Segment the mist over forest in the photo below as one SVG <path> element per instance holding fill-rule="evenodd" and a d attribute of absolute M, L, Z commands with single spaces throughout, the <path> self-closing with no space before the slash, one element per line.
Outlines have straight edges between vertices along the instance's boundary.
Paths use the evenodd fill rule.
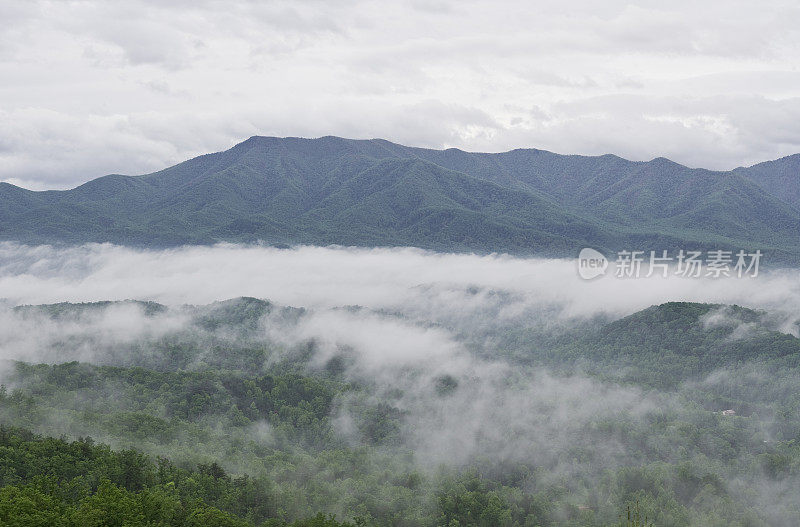
<path fill-rule="evenodd" d="M 758 277 L 711 279 L 673 277 L 580 279 L 574 260 L 436 253 L 415 249 L 374 249 L 232 245 L 146 250 L 104 244 L 64 247 L 0 245 L 0 286 L 6 298 L 0 313 L 0 416 L 9 453 L 45 439 L 20 438 L 16 429 L 71 440 L 89 437 L 123 453 L 133 449 L 152 459 L 167 457 L 188 481 L 203 476 L 209 488 L 180 491 L 201 494 L 214 511 L 254 523 L 320 521 L 384 525 L 612 525 L 632 504 L 657 525 L 795 525 L 800 519 L 800 454 L 795 443 L 800 431 L 798 308 L 800 293 L 796 270 L 773 270 Z M 97 468 L 83 486 L 109 481 L 119 493 L 167 485 L 143 460 L 134 485 L 125 469 L 115 477 Z M 238 493 L 245 477 L 262 506 L 247 505 Z"/>

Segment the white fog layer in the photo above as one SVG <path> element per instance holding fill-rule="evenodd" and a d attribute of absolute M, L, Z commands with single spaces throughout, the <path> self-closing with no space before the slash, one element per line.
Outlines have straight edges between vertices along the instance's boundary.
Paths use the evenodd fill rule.
<path fill-rule="evenodd" d="M 455 316 L 472 313 L 493 302 L 493 293 L 505 293 L 500 317 L 516 317 L 528 308 L 549 308 L 564 317 L 586 317 L 602 313 L 616 318 L 668 300 L 733 304 L 800 313 L 800 281 L 796 270 L 763 274 L 757 277 L 707 278 L 661 277 L 622 279 L 609 275 L 587 282 L 578 276 L 574 260 L 525 259 L 502 255 L 439 254 L 411 248 L 383 249 L 300 247 L 290 249 L 222 244 L 211 247 L 191 247 L 163 250 L 140 250 L 105 244 L 91 244 L 77 247 L 23 246 L 7 242 L 0 244 L 0 297 L 12 305 L 135 299 L 155 301 L 166 305 L 201 304 L 243 296 L 266 299 L 281 305 L 312 308 L 357 305 L 375 309 L 400 309 Z"/>

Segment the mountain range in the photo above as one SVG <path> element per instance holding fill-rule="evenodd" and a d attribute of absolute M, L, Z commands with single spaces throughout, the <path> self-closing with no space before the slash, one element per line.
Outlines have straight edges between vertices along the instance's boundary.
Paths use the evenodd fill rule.
<path fill-rule="evenodd" d="M 371 246 L 411 246 L 444 251 L 505 252 L 523 255 L 574 256 L 581 247 L 590 246 L 601 250 L 760 249 L 773 261 L 800 262 L 800 154 L 727 172 L 686 167 L 661 157 L 641 163 L 611 155 L 595 156 L 561 155 L 537 149 L 520 149 L 502 153 L 472 153 L 456 149 L 438 150 L 409 147 L 382 140 L 355 140 L 332 137 L 312 139 L 255 136 L 225 151 L 201 156 L 154 173 L 139 176 L 107 175 L 65 191 L 32 191 L 0 182 L 0 239 L 31 243 L 109 242 L 139 246 L 157 247 L 220 242 L 262 242 L 275 245 L 309 244 Z"/>

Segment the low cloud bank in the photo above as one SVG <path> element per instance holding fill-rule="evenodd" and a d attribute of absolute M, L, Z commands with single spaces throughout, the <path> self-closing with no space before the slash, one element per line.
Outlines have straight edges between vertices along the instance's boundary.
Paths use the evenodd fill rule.
<path fill-rule="evenodd" d="M 800 313 L 800 273 L 796 270 L 777 271 L 752 278 L 690 279 L 681 277 L 624 279 L 607 276 L 591 281 L 581 280 L 571 260 L 517 258 L 505 255 L 440 254 L 409 248 L 370 249 L 303 246 L 289 249 L 222 244 L 210 247 L 188 247 L 164 250 L 140 250 L 105 244 L 60 248 L 2 243 L 0 247 L 0 298 L 11 304 L 29 304 L 133 299 L 152 300 L 170 305 L 201 304 L 242 296 L 265 298 L 279 304 L 312 308 L 357 305 L 375 309 L 458 316 L 494 309 L 493 317 L 513 317 L 523 315 L 529 309 L 545 309 L 561 317 L 588 317 L 599 314 L 620 317 L 655 304 L 671 301 L 714 302 Z"/>

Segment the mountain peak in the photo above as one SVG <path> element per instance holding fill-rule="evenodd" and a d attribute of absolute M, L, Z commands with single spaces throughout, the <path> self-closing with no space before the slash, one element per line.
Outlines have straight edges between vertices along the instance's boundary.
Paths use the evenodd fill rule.
<path fill-rule="evenodd" d="M 681 167 L 686 168 L 685 166 L 680 164 L 665 157 L 659 156 L 647 162 L 648 164 L 660 167 Z"/>

